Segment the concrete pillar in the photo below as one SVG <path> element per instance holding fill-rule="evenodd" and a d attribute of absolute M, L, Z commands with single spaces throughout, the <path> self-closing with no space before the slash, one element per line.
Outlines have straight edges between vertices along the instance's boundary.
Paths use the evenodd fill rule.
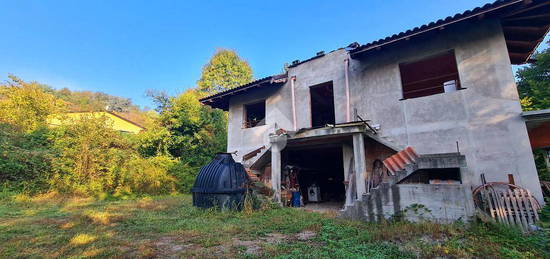
<path fill-rule="evenodd" d="M 353 144 L 354 164 L 357 195 L 357 200 L 362 200 L 362 196 L 366 193 L 365 177 L 366 169 L 366 162 L 364 140 L 364 135 L 361 133 L 357 133 L 353 135 Z"/>
<path fill-rule="evenodd" d="M 271 176 L 272 188 L 274 192 L 274 196 L 273 199 L 277 202 L 281 202 L 281 172 L 282 168 L 281 157 L 281 151 L 286 147 L 287 139 L 287 135 L 270 135 L 271 151 Z"/>
<path fill-rule="evenodd" d="M 349 206 L 353 205 L 353 201 L 356 199 L 354 191 L 355 187 L 355 179 L 351 179 L 354 177 L 353 170 L 354 165 L 353 164 L 353 149 L 352 145 L 347 144 L 343 144 L 342 149 L 343 153 L 344 179 L 348 184 L 346 186 L 346 195 L 345 206 Z"/>
<path fill-rule="evenodd" d="M 271 155 L 271 170 L 272 170 L 271 174 L 272 180 L 271 178 L 272 188 L 274 192 L 274 197 L 273 197 L 276 202 L 280 202 L 281 200 L 281 191 L 280 193 L 281 187 L 281 151 L 277 149 L 272 148 Z"/>

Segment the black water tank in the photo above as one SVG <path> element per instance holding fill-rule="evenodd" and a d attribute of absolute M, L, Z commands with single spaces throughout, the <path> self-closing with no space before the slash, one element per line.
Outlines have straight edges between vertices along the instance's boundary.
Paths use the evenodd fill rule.
<path fill-rule="evenodd" d="M 193 205 L 202 208 L 218 207 L 226 209 L 241 209 L 246 191 L 246 184 L 248 181 L 248 176 L 242 164 L 235 162 L 230 153 L 218 153 L 210 163 L 200 169 L 200 171 L 191 190 L 193 194 Z"/>

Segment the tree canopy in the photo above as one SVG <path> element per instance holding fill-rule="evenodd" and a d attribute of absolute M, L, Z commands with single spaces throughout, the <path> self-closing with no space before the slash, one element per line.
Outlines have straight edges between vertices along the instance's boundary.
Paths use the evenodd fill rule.
<path fill-rule="evenodd" d="M 10 75 L 8 80 L 4 84 L 0 84 L 0 123 L 5 123 L 16 127 L 24 131 L 31 131 L 36 129 L 40 126 L 45 124 L 48 116 L 65 110 L 66 104 L 61 100 L 52 94 L 44 91 L 47 87 L 36 82 L 26 82 L 14 76 Z"/>
<path fill-rule="evenodd" d="M 516 75 L 518 80 L 517 84 L 518 90 L 521 100 L 522 108 L 525 110 L 529 110 L 550 109 L 550 49 L 547 48 L 534 56 L 536 62 L 518 70 Z"/>
<path fill-rule="evenodd" d="M 245 84 L 252 81 L 253 77 L 252 69 L 247 62 L 241 59 L 235 51 L 224 49 L 217 51 L 210 60 L 203 68 L 201 77 L 197 83 L 199 91 L 210 94 L 215 93 L 236 87 L 240 85 Z"/>
<path fill-rule="evenodd" d="M 525 67 L 518 70 L 516 76 L 518 80 L 517 83 L 518 90 L 522 107 L 524 111 L 535 110 L 550 109 L 550 47 L 534 55 L 535 62 Z M 533 151 L 534 156 L 540 180 L 550 181 L 550 171 L 547 167 L 545 159 L 545 150 L 539 149 Z"/>

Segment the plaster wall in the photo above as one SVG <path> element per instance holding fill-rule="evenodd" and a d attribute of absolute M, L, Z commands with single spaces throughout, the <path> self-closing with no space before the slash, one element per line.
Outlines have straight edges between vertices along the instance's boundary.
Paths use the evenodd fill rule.
<path fill-rule="evenodd" d="M 496 19 L 474 24 L 466 24 L 448 28 L 423 44 L 409 44 L 402 47 L 384 51 L 365 60 L 352 60 L 351 70 L 352 104 L 361 116 L 381 125 L 381 134 L 392 138 L 402 145 L 415 147 L 419 154 L 456 152 L 458 143 L 460 152 L 466 155 L 468 170 L 463 172 L 465 184 L 480 185 L 480 173 L 485 173 L 487 181 L 508 181 L 507 174 L 513 174 L 517 184 L 531 190 L 539 201 L 543 201 L 540 187 L 525 124 L 520 115 L 521 109 L 509 57 L 500 24 Z M 454 50 L 461 83 L 463 90 L 411 99 L 402 100 L 401 83 L 399 68 L 399 63 L 416 60 L 452 49 Z"/>

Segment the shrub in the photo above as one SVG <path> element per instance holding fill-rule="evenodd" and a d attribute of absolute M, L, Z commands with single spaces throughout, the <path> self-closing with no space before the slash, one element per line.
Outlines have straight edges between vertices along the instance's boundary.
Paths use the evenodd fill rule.
<path fill-rule="evenodd" d="M 175 164 L 169 169 L 169 173 L 176 178 L 176 189 L 180 192 L 185 193 L 189 193 L 194 183 L 195 179 L 198 174 L 200 167 L 194 167 L 182 161 L 179 161 Z"/>
<path fill-rule="evenodd" d="M 133 193 L 146 194 L 158 194 L 175 192 L 176 178 L 168 173 L 168 170 L 178 162 L 166 156 L 159 156 L 148 158 L 143 158 L 136 154 L 134 154 L 120 169 L 116 190 L 116 194 L 128 194 Z"/>
<path fill-rule="evenodd" d="M 53 153 L 49 148 L 50 144 L 47 138 L 49 132 L 47 128 L 40 128 L 28 133 L 20 131 L 13 126 L 6 124 L 0 124 L 0 183 L 4 184 L 6 188 L 11 188 L 22 189 L 34 192 L 47 188 L 47 179 L 49 178 L 51 170 L 51 161 L 53 157 Z"/>
<path fill-rule="evenodd" d="M 168 174 L 168 170 L 173 167 L 176 162 L 168 157 L 164 156 L 157 156 L 143 159 L 137 152 L 134 144 L 133 137 L 123 135 L 113 130 L 108 123 L 107 117 L 99 117 L 85 116 L 76 120 L 65 120 L 62 125 L 55 129 L 51 137 L 55 148 L 59 154 L 54 160 L 54 174 L 50 181 L 53 188 L 61 192 L 83 195 L 97 195 L 105 193 L 112 194 L 157 194 L 173 192 L 175 188 L 175 178 Z"/>

